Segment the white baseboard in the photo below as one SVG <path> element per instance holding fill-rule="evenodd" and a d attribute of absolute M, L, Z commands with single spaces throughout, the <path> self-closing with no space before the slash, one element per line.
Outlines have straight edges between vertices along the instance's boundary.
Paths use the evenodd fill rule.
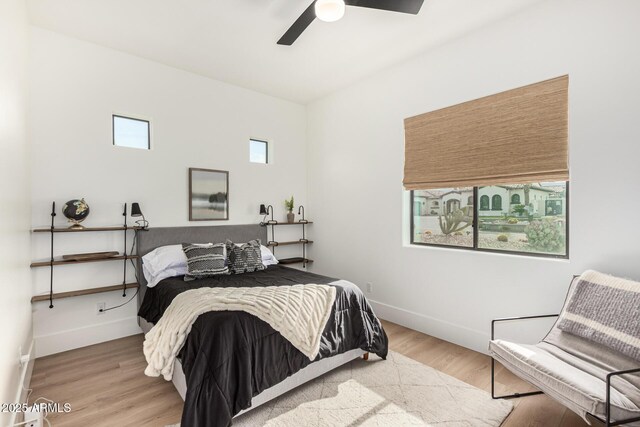
<path fill-rule="evenodd" d="M 480 331 L 458 325 L 418 313 L 369 299 L 370 303 L 378 317 L 403 326 L 485 354 L 488 354 L 488 344 L 490 336 L 488 332 Z"/>
<path fill-rule="evenodd" d="M 104 323 L 76 328 L 49 335 L 39 336 L 34 337 L 36 344 L 36 357 L 41 357 L 91 345 L 141 333 L 142 331 L 138 325 L 136 316 L 126 318 Z"/>

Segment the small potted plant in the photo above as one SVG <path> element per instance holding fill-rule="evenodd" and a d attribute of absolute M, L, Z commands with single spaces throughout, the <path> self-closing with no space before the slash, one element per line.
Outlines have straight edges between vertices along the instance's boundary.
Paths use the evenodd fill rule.
<path fill-rule="evenodd" d="M 292 195 L 291 198 L 284 201 L 286 210 L 287 210 L 287 219 L 288 223 L 292 223 L 294 222 L 295 214 L 293 213 L 294 205 L 294 198 Z"/>

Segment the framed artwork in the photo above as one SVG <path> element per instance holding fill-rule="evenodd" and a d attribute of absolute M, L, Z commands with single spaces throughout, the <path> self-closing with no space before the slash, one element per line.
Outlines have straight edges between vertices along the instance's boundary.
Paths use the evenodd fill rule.
<path fill-rule="evenodd" d="M 189 168 L 189 221 L 229 220 L 229 172 L 225 171 L 194 168 Z"/>

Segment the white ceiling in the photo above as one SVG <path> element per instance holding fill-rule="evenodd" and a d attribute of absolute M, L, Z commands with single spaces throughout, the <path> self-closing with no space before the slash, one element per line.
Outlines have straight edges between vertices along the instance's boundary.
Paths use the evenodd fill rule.
<path fill-rule="evenodd" d="M 426 0 L 418 16 L 348 6 L 344 19 L 334 23 L 327 23 L 316 20 L 291 47 L 280 46 L 275 43 L 309 4 L 309 0 L 29 0 L 30 20 L 35 25 L 219 80 L 282 98 L 305 104 L 355 82 L 359 79 L 435 46 L 496 21 L 542 0 Z"/>

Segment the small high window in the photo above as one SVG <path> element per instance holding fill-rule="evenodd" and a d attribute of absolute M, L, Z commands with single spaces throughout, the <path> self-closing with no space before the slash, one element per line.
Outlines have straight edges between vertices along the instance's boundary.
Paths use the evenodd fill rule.
<path fill-rule="evenodd" d="M 250 153 L 250 162 L 257 163 L 268 164 L 268 142 L 254 139 L 250 139 L 249 149 Z"/>
<path fill-rule="evenodd" d="M 113 145 L 123 147 L 150 150 L 150 121 L 116 115 L 113 115 L 112 118 Z"/>
<path fill-rule="evenodd" d="M 511 204 L 520 204 L 520 195 L 518 194 L 513 194 L 511 198 Z"/>

